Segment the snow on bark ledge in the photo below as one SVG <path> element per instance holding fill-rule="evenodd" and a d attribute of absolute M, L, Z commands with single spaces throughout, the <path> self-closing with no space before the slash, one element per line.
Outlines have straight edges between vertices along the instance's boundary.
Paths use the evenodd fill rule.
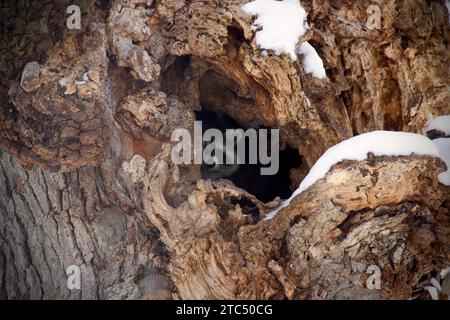
<path fill-rule="evenodd" d="M 444 115 L 446 116 L 441 116 L 437 117 L 430 121 L 427 128 L 427 132 L 432 130 L 436 130 L 442 132 L 447 136 L 450 136 L 450 115 Z"/>
<path fill-rule="evenodd" d="M 303 65 L 306 72 L 311 74 L 315 77 L 321 79 L 326 78 L 326 72 L 324 68 L 323 61 L 318 54 L 314 47 L 312 46 L 306 41 L 300 46 L 299 53 L 304 56 Z"/>
<path fill-rule="evenodd" d="M 418 134 L 402 132 L 380 131 L 374 131 L 356 136 L 342 142 L 330 148 L 320 157 L 298 188 L 289 199 L 284 201 L 279 208 L 268 214 L 265 220 L 271 219 L 283 208 L 289 205 L 290 201 L 302 192 L 306 190 L 317 181 L 325 176 L 332 167 L 334 165 L 344 160 L 364 161 L 367 157 L 368 153 L 372 153 L 376 156 L 409 156 L 413 154 L 439 157 L 439 150 L 435 143 L 426 137 Z"/>
<path fill-rule="evenodd" d="M 258 29 L 262 29 L 256 32 L 256 43 L 263 49 L 272 50 L 278 55 L 285 53 L 290 55 L 294 62 L 297 58 L 296 51 L 296 46 L 301 36 L 303 36 L 308 27 L 306 21 L 307 17 L 307 13 L 300 4 L 298 0 L 284 0 L 280 1 L 268 0 L 256 0 L 244 5 L 242 9 L 246 14 L 257 16 L 257 18 L 254 22 L 253 26 Z"/>
<path fill-rule="evenodd" d="M 450 138 L 441 138 L 433 140 L 433 142 L 437 147 L 439 151 L 439 157 L 445 162 L 447 167 L 447 171 L 442 173 L 438 175 L 439 182 L 445 185 L 450 186 Z"/>

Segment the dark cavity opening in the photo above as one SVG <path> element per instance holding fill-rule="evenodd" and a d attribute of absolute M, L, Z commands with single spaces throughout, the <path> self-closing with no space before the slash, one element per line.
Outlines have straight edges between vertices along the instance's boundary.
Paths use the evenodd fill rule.
<path fill-rule="evenodd" d="M 270 165 L 262 165 L 258 156 L 258 164 L 248 164 L 249 144 L 247 139 L 245 148 L 246 154 L 246 164 L 235 164 L 229 165 L 225 164 L 211 165 L 204 163 L 201 166 L 202 179 L 218 180 L 223 179 L 227 179 L 233 182 L 237 186 L 247 191 L 255 196 L 263 202 L 268 202 L 278 197 L 285 199 L 289 198 L 293 192 L 292 188 L 291 173 L 291 169 L 298 169 L 301 165 L 302 159 L 298 151 L 287 146 L 281 151 L 283 145 L 280 140 L 279 169 L 277 173 L 273 175 L 261 175 L 260 169 Z M 204 132 L 209 129 L 219 129 L 223 134 L 225 144 L 225 133 L 226 129 L 247 129 L 241 127 L 234 119 L 225 113 L 208 110 L 208 106 L 202 106 L 204 109 L 196 113 L 196 117 L 198 121 L 202 121 L 202 131 Z M 270 147 L 270 139 L 266 142 Z M 257 133 L 258 142 L 259 147 L 259 136 Z M 264 128 L 269 130 L 270 134 L 270 128 Z"/>

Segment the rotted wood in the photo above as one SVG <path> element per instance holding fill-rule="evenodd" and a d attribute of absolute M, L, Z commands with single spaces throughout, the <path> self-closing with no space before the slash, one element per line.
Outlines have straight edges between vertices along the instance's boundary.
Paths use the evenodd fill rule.
<path fill-rule="evenodd" d="M 65 1 L 1 1 L 2 31 L 0 35 L 0 245 L 0 298 L 103 298 L 264 299 L 427 298 L 424 288 L 433 274 L 450 265 L 449 246 L 450 190 L 437 181 L 437 175 L 445 169 L 441 160 L 425 157 L 371 157 L 361 162 L 345 161 L 334 166 L 327 176 L 299 195 L 271 221 L 262 219 L 279 204 L 279 198 L 266 204 L 228 181 L 201 181 L 199 166 L 175 166 L 170 160 L 170 135 L 177 127 L 192 130 L 196 113 L 206 105 L 213 112 L 225 112 L 245 128 L 269 127 L 280 129 L 282 145 L 297 149 L 304 162 L 290 182 L 295 186 L 325 150 L 339 142 L 360 133 L 380 129 L 423 133 L 428 120 L 449 113 L 450 98 L 449 57 L 450 30 L 444 1 L 344 0 L 302 1 L 311 28 L 300 41 L 310 41 L 323 59 L 328 79 L 319 80 L 304 72 L 301 61 L 271 54 L 262 57 L 251 27 L 253 18 L 241 13 L 244 0 L 210 1 L 164 1 L 142 0 L 80 1 L 83 18 L 80 31 L 66 29 L 66 7 L 73 3 Z M 65 269 L 72 264 L 82 266 L 83 282 L 82 291 L 67 290 Z M 367 7 L 376 3 L 382 9 L 383 25 L 381 30 L 366 29 Z M 378 291 L 367 289 L 368 266 L 377 266 L 381 269 L 382 285 Z"/>

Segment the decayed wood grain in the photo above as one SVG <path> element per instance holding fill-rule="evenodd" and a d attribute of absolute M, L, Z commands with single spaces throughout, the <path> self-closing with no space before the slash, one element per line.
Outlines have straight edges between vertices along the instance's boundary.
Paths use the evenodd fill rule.
<path fill-rule="evenodd" d="M 252 18 L 238 10 L 246 0 L 192 1 L 115 0 L 82 2 L 82 30 L 65 29 L 67 1 L 3 1 L 0 5 L 3 31 L 0 35 L 0 196 L 0 298 L 186 298 L 269 299 L 398 298 L 425 297 L 422 288 L 432 272 L 449 265 L 449 189 L 437 183 L 437 174 L 445 169 L 439 160 L 425 157 L 373 158 L 360 162 L 344 162 L 334 166 L 328 175 L 299 196 L 272 221 L 261 220 L 279 202 L 265 203 L 227 181 L 213 182 L 200 180 L 199 166 L 177 167 L 170 160 L 170 133 L 177 128 L 193 129 L 194 113 L 206 105 L 213 111 L 224 111 L 245 128 L 268 127 L 280 128 L 282 143 L 297 149 L 305 161 L 292 182 L 296 184 L 326 149 L 356 134 L 378 129 L 399 130 L 422 133 L 428 119 L 449 113 L 449 24 L 444 1 L 406 0 L 347 1 L 343 0 L 301 1 L 308 13 L 310 29 L 303 38 L 313 44 L 324 61 L 328 78 L 320 81 L 305 73 L 300 59 L 294 62 L 287 56 L 262 55 L 254 40 Z M 67 291 L 65 269 L 72 264 L 83 266 L 83 290 Z M 382 30 L 366 29 L 367 6 L 375 4 L 382 8 Z M 369 265 L 378 265 L 382 271 L 382 290 L 366 290 L 365 285 Z M 252 211 L 239 205 L 241 198 L 254 205 Z"/>
<path fill-rule="evenodd" d="M 449 256 L 449 231 L 448 210 L 442 206 L 449 196 L 448 189 L 438 184 L 436 177 L 442 170 L 442 162 L 426 157 L 374 158 L 361 162 L 346 162 L 335 166 L 329 174 L 297 197 L 271 221 L 261 220 L 269 210 L 242 190 L 237 190 L 224 183 L 199 183 L 186 201 L 176 207 L 168 204 L 162 192 L 169 176 L 177 176 L 177 168 L 171 168 L 167 155 L 158 158 L 150 165 L 147 186 L 147 197 L 143 203 L 150 221 L 161 231 L 161 239 L 173 254 L 170 264 L 171 275 L 180 298 L 212 299 L 223 298 L 256 299 L 281 298 L 399 298 L 406 299 L 412 297 L 424 285 L 418 281 L 433 268 L 444 268 Z M 383 288 L 379 291 L 367 290 L 364 280 L 369 265 L 380 266 L 383 276 Z M 259 207 L 259 218 L 250 217 L 238 206 L 229 205 L 233 197 L 247 197 Z"/>

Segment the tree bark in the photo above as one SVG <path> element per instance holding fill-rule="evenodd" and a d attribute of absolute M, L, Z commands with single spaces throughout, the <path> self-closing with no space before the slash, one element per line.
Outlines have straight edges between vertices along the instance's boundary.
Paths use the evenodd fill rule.
<path fill-rule="evenodd" d="M 309 30 L 301 40 L 312 43 L 324 61 L 328 77 L 320 81 L 304 71 L 300 58 L 294 62 L 286 55 L 262 54 L 254 39 L 253 18 L 239 10 L 246 1 L 163 1 L 143 0 L 81 1 L 81 30 L 69 30 L 66 25 L 68 1 L 21 1 L 1 2 L 0 69 L 0 299 L 404 299 L 428 297 L 423 288 L 438 271 L 450 265 L 450 190 L 436 178 L 446 165 L 438 159 L 424 156 L 392 157 L 369 157 L 364 162 L 344 161 L 334 166 L 327 175 L 293 200 L 272 220 L 262 219 L 279 204 L 279 199 L 266 203 L 227 180 L 215 181 L 201 180 L 199 165 L 177 166 L 170 160 L 171 134 L 177 128 L 193 129 L 195 113 L 205 108 L 231 116 L 242 128 L 280 128 L 282 146 L 296 149 L 304 162 L 290 178 L 296 186 L 326 149 L 350 137 L 373 130 L 391 130 L 423 133 L 429 119 L 450 113 L 449 40 L 448 14 L 444 1 L 379 0 L 371 1 L 322 0 L 300 1 L 308 13 Z M 382 9 L 382 29 L 366 29 L 367 8 L 375 3 Z M 378 290 L 367 289 L 367 269 L 372 265 L 381 268 L 382 287 Z M 66 268 L 74 265 L 81 268 L 81 290 L 68 289 Z"/>

